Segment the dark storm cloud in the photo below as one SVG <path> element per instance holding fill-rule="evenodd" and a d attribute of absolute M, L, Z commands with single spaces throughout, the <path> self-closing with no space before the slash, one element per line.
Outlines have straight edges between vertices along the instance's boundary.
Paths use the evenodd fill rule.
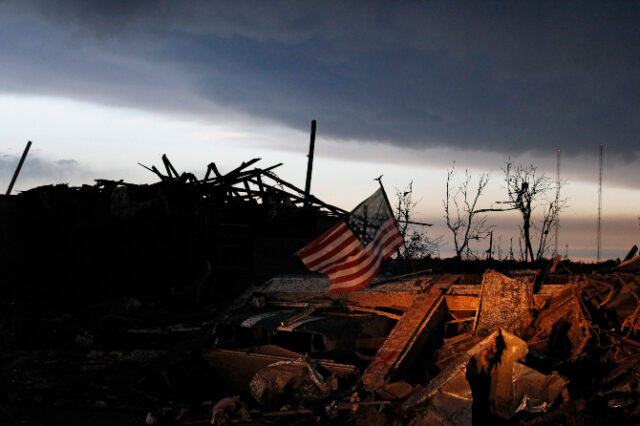
<path fill-rule="evenodd" d="M 634 158 L 640 127 L 635 117 L 640 106 L 640 54 L 639 5 L 634 3 L 546 2 L 238 2 L 110 1 L 28 1 L 0 3 L 0 89 L 54 94 L 208 116 L 216 105 L 306 130 L 310 118 L 317 118 L 322 134 L 344 139 L 379 140 L 400 146 L 469 148 L 516 154 L 526 151 L 549 152 L 559 145 L 569 154 L 591 151 L 594 144 L 605 143 L 627 160 Z"/>

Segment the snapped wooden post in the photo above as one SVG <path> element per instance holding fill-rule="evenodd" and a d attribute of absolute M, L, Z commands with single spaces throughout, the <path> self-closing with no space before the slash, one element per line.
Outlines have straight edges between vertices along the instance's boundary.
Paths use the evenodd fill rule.
<path fill-rule="evenodd" d="M 315 142 L 316 124 L 316 120 L 312 120 L 311 125 L 311 130 L 309 147 L 308 160 L 306 180 L 305 189 L 305 205 L 306 203 L 308 206 L 309 200 L 311 183 L 313 163 L 314 151 Z"/>

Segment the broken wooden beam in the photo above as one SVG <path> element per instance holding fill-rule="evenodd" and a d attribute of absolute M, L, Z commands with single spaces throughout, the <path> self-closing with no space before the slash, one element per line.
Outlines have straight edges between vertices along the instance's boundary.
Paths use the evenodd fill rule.
<path fill-rule="evenodd" d="M 638 246 L 637 245 L 633 245 L 633 246 L 623 260 L 623 262 L 629 260 L 634 257 L 638 250 Z"/>
<path fill-rule="evenodd" d="M 23 165 L 32 143 L 33 142 L 29 141 L 28 142 L 25 148 L 14 173 L 10 182 L 9 186 L 7 190 L 6 195 L 10 195 L 14 185 L 20 172 Z"/>
<path fill-rule="evenodd" d="M 316 125 L 316 120 L 312 120 L 311 124 L 311 128 L 309 148 L 307 170 L 305 188 L 304 196 L 306 201 L 308 201 L 310 194 L 311 183 L 314 154 L 315 141 Z"/>
<path fill-rule="evenodd" d="M 379 349 L 362 376 L 362 382 L 366 390 L 373 391 L 382 386 L 395 374 L 401 370 L 405 361 L 415 355 L 434 333 L 443 319 L 446 312 L 443 293 L 440 287 L 435 287 L 426 293 L 418 294 L 415 298 L 413 303 L 405 312 Z"/>
<path fill-rule="evenodd" d="M 178 178 L 179 176 L 178 172 L 176 170 L 172 164 L 169 160 L 166 154 L 163 154 L 161 158 L 165 167 L 167 174 L 170 178 Z"/>

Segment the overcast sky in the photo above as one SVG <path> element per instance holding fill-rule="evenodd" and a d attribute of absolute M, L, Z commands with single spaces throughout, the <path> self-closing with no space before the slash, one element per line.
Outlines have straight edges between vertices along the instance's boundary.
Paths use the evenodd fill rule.
<path fill-rule="evenodd" d="M 200 171 L 212 160 L 229 166 L 255 156 L 274 162 L 284 161 L 282 176 L 302 185 L 310 119 L 318 120 L 318 149 L 313 192 L 348 209 L 375 189 L 372 179 L 382 173 L 390 189 L 414 180 L 421 218 L 442 227 L 442 192 L 447 169 L 455 159 L 457 168 L 492 173 L 493 181 L 485 203 L 501 198 L 500 168 L 508 158 L 537 165 L 553 177 L 556 150 L 560 147 L 570 206 L 564 214 L 566 243 L 584 258 L 592 252 L 596 207 L 597 153 L 600 142 L 606 145 L 604 246 L 613 257 L 623 256 L 638 235 L 638 148 L 640 97 L 640 2 L 407 2 L 183 1 L 0 1 L 0 152 L 1 179 L 8 181 L 24 143 L 31 138 L 35 145 L 17 189 L 50 182 L 90 183 L 93 178 L 104 177 L 142 181 L 154 180 L 134 163 L 155 163 L 164 151 L 185 170 Z M 496 219 L 497 228 L 509 221 Z M 499 232 L 509 239 L 509 228 Z"/>

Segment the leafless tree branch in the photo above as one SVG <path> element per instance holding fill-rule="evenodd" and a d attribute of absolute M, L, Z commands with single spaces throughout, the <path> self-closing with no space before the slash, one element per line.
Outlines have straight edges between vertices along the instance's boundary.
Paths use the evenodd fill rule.
<path fill-rule="evenodd" d="M 402 190 L 396 188 L 396 195 L 397 203 L 395 207 L 396 220 L 400 232 L 405 242 L 404 246 L 399 249 L 400 256 L 407 258 L 418 259 L 431 256 L 438 252 L 440 240 L 439 238 L 430 238 L 424 230 L 424 226 L 420 225 L 420 231 L 414 227 L 410 229 L 411 221 L 412 216 L 419 201 L 413 200 L 413 183 L 412 181 Z"/>
<path fill-rule="evenodd" d="M 566 200 L 561 200 L 557 197 L 546 205 L 540 225 L 532 224 L 532 215 L 535 209 L 546 195 L 548 191 L 554 188 L 559 191 L 544 174 L 539 173 L 534 165 L 525 166 L 515 165 L 510 161 L 506 161 L 504 171 L 508 202 L 511 210 L 519 210 L 522 217 L 521 234 L 524 245 L 523 250 L 524 260 L 542 259 L 550 245 L 549 233 L 552 226 L 556 223 L 560 212 L 565 205 Z M 534 257 L 532 244 L 532 226 L 537 233 L 538 247 Z"/>
<path fill-rule="evenodd" d="M 489 174 L 483 174 L 479 176 L 477 185 L 474 189 L 473 195 L 470 192 L 470 186 L 472 181 L 472 177 L 468 170 L 465 170 L 465 177 L 461 184 L 456 188 L 455 193 L 452 193 L 453 180 L 455 176 L 455 162 L 453 168 L 447 173 L 446 190 L 445 199 L 443 200 L 444 210 L 444 215 L 448 229 L 452 232 L 456 257 L 461 258 L 464 252 L 468 258 L 472 256 L 472 252 L 469 245 L 470 240 L 478 240 L 486 238 L 488 234 L 489 228 L 486 224 L 486 216 L 477 216 L 482 211 L 476 208 L 479 200 L 489 181 Z"/>

